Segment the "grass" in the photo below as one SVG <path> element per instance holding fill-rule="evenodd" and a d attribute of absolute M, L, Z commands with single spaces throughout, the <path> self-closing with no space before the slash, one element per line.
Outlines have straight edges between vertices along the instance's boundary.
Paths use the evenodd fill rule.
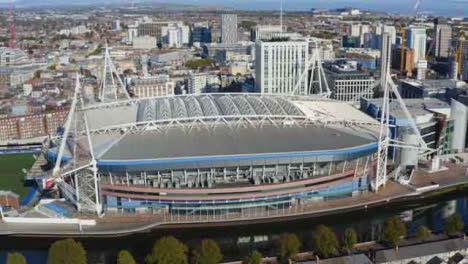
<path fill-rule="evenodd" d="M 34 159 L 32 154 L 13 154 L 9 155 L 0 155 L 0 190 L 8 190 L 12 191 L 16 193 L 22 197 L 27 193 L 28 187 L 24 187 L 24 178 L 25 174 L 21 171 L 24 167 L 27 171 L 33 165 Z"/>

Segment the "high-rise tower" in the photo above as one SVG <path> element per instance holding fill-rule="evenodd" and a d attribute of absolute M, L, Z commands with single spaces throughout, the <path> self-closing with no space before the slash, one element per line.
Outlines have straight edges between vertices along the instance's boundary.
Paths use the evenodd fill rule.
<path fill-rule="evenodd" d="M 230 44 L 236 43 L 238 39 L 237 16 L 236 14 L 222 14 L 221 17 L 221 24 L 220 22 L 221 31 L 220 29 L 221 35 L 221 43 Z"/>
<path fill-rule="evenodd" d="M 407 31 L 407 46 L 410 48 L 414 50 L 414 66 L 417 67 L 420 62 L 421 61 L 425 61 L 426 53 L 426 39 L 427 41 L 426 29 L 421 27 L 410 27 Z"/>
<path fill-rule="evenodd" d="M 438 58 L 447 58 L 449 57 L 450 49 L 452 38 L 452 30 L 451 26 L 446 23 L 445 21 L 438 18 L 437 17 L 434 21 L 435 31 L 434 29 L 435 41 L 435 56 Z"/>

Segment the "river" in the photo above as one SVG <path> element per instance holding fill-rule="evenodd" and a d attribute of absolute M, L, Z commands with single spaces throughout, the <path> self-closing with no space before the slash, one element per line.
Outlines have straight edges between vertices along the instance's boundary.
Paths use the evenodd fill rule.
<path fill-rule="evenodd" d="M 384 220 L 391 215 L 399 215 L 407 224 L 408 232 L 412 233 L 420 225 L 425 225 L 435 232 L 443 231 L 444 218 L 456 212 L 462 216 L 466 226 L 468 226 L 468 192 L 465 190 L 412 202 L 403 202 L 377 208 L 336 215 L 306 219 L 302 219 L 266 224 L 245 225 L 221 227 L 178 229 L 157 229 L 147 233 L 139 234 L 118 238 L 86 238 L 78 239 L 87 249 L 89 263 L 115 263 L 116 252 L 121 249 L 127 249 L 131 251 L 140 263 L 144 263 L 144 257 L 149 252 L 154 241 L 158 238 L 165 235 L 174 235 L 192 248 L 203 238 L 213 238 L 219 242 L 226 261 L 239 259 L 239 256 L 244 256 L 253 249 L 259 249 L 266 255 L 273 255 L 275 239 L 282 233 L 289 232 L 297 234 L 303 243 L 303 250 L 310 249 L 310 234 L 316 224 L 325 224 L 329 226 L 340 236 L 346 227 L 353 227 L 358 231 L 360 241 L 378 240 L 380 231 Z M 29 264 L 39 264 L 46 263 L 47 255 L 47 250 L 51 243 L 58 239 L 50 238 L 34 238 L 0 237 L 0 263 L 4 263 L 6 252 L 13 250 L 19 251 L 25 255 Z"/>

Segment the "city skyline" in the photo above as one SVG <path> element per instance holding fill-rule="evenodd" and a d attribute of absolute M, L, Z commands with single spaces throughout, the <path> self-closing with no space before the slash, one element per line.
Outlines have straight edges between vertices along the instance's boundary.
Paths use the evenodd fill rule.
<path fill-rule="evenodd" d="M 412 14 L 414 9 L 415 1 L 399 0 L 386 2 L 371 0 L 334 0 L 330 1 L 322 0 L 316 0 L 312 1 L 304 0 L 290 0 L 284 2 L 284 10 L 289 11 L 304 11 L 313 8 L 338 8 L 348 6 L 369 10 L 395 13 Z M 138 4 L 148 3 L 163 4 L 179 4 L 200 6 L 207 5 L 207 6 L 233 8 L 243 10 L 271 10 L 278 6 L 278 10 L 280 5 L 279 0 L 254 0 L 250 1 L 244 0 L 227 0 L 221 2 L 217 0 L 175 0 L 171 1 L 163 0 L 141 0 L 135 2 Z M 468 16 L 468 1 L 460 0 L 450 0 L 446 1 L 432 0 L 424 0 L 420 2 L 418 11 L 432 13 L 436 15 L 461 16 Z M 106 4 L 131 4 L 132 0 L 123 0 L 117 1 L 103 0 L 97 1 L 83 0 L 75 1 L 72 3 L 63 3 L 63 1 L 51 0 L 42 0 L 38 1 L 24 0 L 13 0 L 16 4 L 25 6 L 56 5 L 66 5 L 95 4 L 99 3 Z M 9 3 L 9 0 L 0 0 L 0 4 Z"/>
<path fill-rule="evenodd" d="M 433 15 L 428 10 L 457 14 L 466 13 L 466 0 L 268 0 L 0 0 L 0 19 L 4 25 L 0 33 L 0 191 L 0 263 L 13 264 L 40 263 L 145 263 L 149 264 L 188 263 L 352 263 L 375 264 L 412 263 L 468 263 L 468 159 L 468 17 Z"/>

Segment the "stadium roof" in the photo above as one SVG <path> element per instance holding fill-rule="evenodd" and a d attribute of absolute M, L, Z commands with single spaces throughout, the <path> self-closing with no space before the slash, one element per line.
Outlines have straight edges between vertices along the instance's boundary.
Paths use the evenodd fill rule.
<path fill-rule="evenodd" d="M 128 134 L 113 145 L 100 159 L 107 160 L 154 159 L 204 156 L 218 156 L 275 153 L 305 152 L 346 149 L 364 145 L 376 142 L 376 138 L 364 133 L 356 133 L 342 129 L 319 127 L 276 127 L 271 124 L 256 128 L 246 127 L 232 128 L 225 126 L 214 129 L 186 130 L 178 128 L 173 128 L 142 134 Z"/>
<path fill-rule="evenodd" d="M 138 170 L 148 165 L 148 169 L 161 168 L 169 164 L 179 167 L 197 167 L 217 163 L 238 161 L 244 164 L 286 161 L 297 158 L 307 162 L 337 161 L 362 156 L 375 152 L 377 145 L 376 133 L 379 126 L 378 122 L 348 104 L 321 98 L 305 97 L 293 97 L 285 95 L 239 94 L 223 94 L 184 95 L 130 100 L 89 105 L 79 111 L 85 114 L 90 133 L 93 154 L 101 166 L 117 167 Z M 76 141 L 81 141 L 79 148 L 86 151 L 87 141 L 83 134 Z M 72 151 L 67 147 L 63 156 L 67 159 L 72 158 Z M 53 157 L 56 150 L 52 149 L 49 154 Z"/>
<path fill-rule="evenodd" d="M 124 128 L 128 128 L 152 123 L 185 122 L 192 120 L 203 120 L 209 123 L 217 119 L 240 119 L 244 117 L 252 119 L 266 118 L 289 119 L 293 118 L 315 122 L 325 125 L 332 123 L 347 123 L 346 126 L 360 124 L 361 128 L 378 127 L 378 122 L 350 105 L 342 102 L 306 97 L 292 97 L 284 95 L 236 94 L 201 94 L 199 95 L 186 95 L 134 100 L 105 104 L 90 105 L 85 111 L 89 126 L 91 131 Z"/>

